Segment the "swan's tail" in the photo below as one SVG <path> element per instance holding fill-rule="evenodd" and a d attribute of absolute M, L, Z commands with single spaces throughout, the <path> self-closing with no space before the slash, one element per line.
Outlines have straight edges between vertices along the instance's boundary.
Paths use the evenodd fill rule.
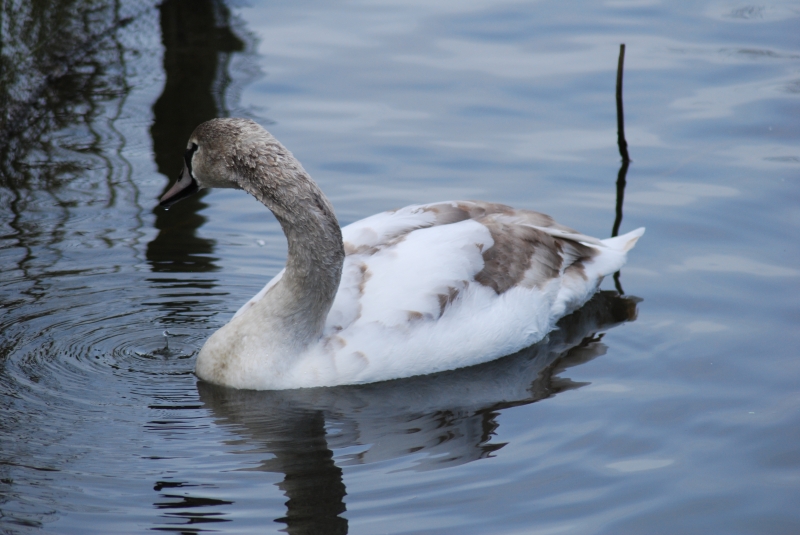
<path fill-rule="evenodd" d="M 580 243 L 595 249 L 596 254 L 588 261 L 583 263 L 584 272 L 579 274 L 566 272 L 553 309 L 560 313 L 568 314 L 584 304 L 597 289 L 604 277 L 619 271 L 626 261 L 626 252 L 633 248 L 637 241 L 646 230 L 642 227 L 621 236 L 600 240 L 595 240 L 595 244 L 585 240 Z"/>
<path fill-rule="evenodd" d="M 645 233 L 645 227 L 641 227 L 623 235 L 607 239 L 601 240 L 606 247 L 619 252 L 624 253 L 632 249 L 635 245 L 639 238 Z"/>
<path fill-rule="evenodd" d="M 626 252 L 633 248 L 637 241 L 644 233 L 645 229 L 643 227 L 623 235 L 598 241 L 598 245 L 593 246 L 599 254 L 593 258 L 591 262 L 587 267 L 591 266 L 591 275 L 596 276 L 601 278 L 616 272 L 626 263 Z"/>

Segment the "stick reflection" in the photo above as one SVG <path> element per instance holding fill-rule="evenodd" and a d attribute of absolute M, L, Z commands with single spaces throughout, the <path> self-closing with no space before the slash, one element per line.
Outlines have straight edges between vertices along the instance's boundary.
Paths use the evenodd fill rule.
<path fill-rule="evenodd" d="M 624 118 L 622 93 L 623 71 L 625 51 L 625 44 L 621 44 L 618 65 L 616 83 L 616 104 L 618 135 L 618 146 L 621 158 L 621 166 L 617 176 L 616 189 L 615 220 L 610 237 L 614 237 L 618 235 L 623 216 L 623 206 L 627 172 L 631 161 L 629 156 L 627 143 L 624 131 Z M 624 294 L 620 279 L 620 273 L 619 271 L 614 274 L 615 287 L 620 294 Z"/>

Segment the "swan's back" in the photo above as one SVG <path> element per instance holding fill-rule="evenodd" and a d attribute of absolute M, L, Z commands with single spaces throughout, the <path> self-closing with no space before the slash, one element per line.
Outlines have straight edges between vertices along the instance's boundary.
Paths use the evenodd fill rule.
<path fill-rule="evenodd" d="M 644 228 L 620 237 L 601 241 L 556 223 L 547 215 L 487 202 L 463 201 L 411 206 L 377 214 L 342 228 L 346 255 L 339 289 L 325 324 L 322 342 L 301 358 L 293 372 L 289 387 L 378 381 L 429 373 L 482 363 L 515 352 L 542 339 L 550 331 L 557 320 L 582 305 L 594 293 L 603 277 L 618 270 L 625 263 L 625 252 L 634 245 Z M 280 274 L 237 314 L 262 297 L 281 275 Z"/>

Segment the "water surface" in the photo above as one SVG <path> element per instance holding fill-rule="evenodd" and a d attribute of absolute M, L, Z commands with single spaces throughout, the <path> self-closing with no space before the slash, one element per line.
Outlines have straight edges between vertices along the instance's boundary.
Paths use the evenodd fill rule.
<path fill-rule="evenodd" d="M 1 27 L 0 219 L 0 533 L 276 532 L 303 533 L 797 533 L 800 529 L 800 358 L 798 249 L 800 190 L 800 8 L 794 3 L 528 2 L 305 2 L 280 5 L 213 2 L 114 3 L 73 1 L 4 3 Z M 243 392 L 199 384 L 192 374 L 194 357 L 203 341 L 284 265 L 285 242 L 275 219 L 254 200 L 235 190 L 203 193 L 164 212 L 155 202 L 179 170 L 185 141 L 196 124 L 215 116 L 247 116 L 268 127 L 299 159 L 331 198 L 342 224 L 410 203 L 475 197 L 545 212 L 588 234 L 608 237 L 614 224 L 618 173 L 614 84 L 620 42 L 626 44 L 624 91 L 626 131 L 632 162 L 627 172 L 621 232 L 648 227 L 618 281 L 605 281 L 602 293 L 544 342 L 509 358 L 465 370 L 381 384 L 284 392 Z"/>

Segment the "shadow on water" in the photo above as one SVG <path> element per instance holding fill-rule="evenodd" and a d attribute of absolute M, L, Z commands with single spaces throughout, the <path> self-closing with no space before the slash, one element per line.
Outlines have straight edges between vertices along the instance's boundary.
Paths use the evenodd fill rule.
<path fill-rule="evenodd" d="M 543 341 L 516 354 L 494 362 L 458 370 L 400 380 L 346 387 L 302 389 L 283 391 L 243 391 L 198 382 L 199 398 L 218 423 L 246 441 L 248 448 L 264 452 L 266 458 L 246 470 L 282 473 L 285 479 L 278 485 L 287 498 L 287 514 L 279 520 L 291 534 L 347 533 L 347 521 L 340 516 L 345 510 L 346 489 L 341 466 L 379 462 L 413 456 L 407 469 L 423 471 L 451 467 L 486 458 L 506 444 L 491 442 L 499 425 L 496 419 L 501 409 L 529 404 L 584 385 L 558 376 L 566 368 L 584 363 L 606 352 L 600 332 L 635 319 L 637 298 L 619 296 L 616 292 L 606 291 L 596 294 L 583 308 L 560 321 L 557 328 Z M 360 450 L 335 459 L 334 451 L 346 448 Z M 192 515 L 192 511 L 184 511 L 184 519 Z"/>
<path fill-rule="evenodd" d="M 153 106 L 154 121 L 150 130 L 158 171 L 168 178 L 163 193 L 180 170 L 187 140 L 197 125 L 210 119 L 228 114 L 224 102 L 225 90 L 228 84 L 227 64 L 230 54 L 245 50 L 245 43 L 230 29 L 230 12 L 223 2 L 211 0 L 166 0 L 159 6 L 162 41 L 165 48 L 163 64 L 166 75 L 164 90 Z M 208 205 L 201 201 L 207 192 L 200 192 L 169 210 L 155 207 L 157 237 L 148 244 L 146 256 L 154 272 L 207 272 L 216 270 L 215 259 L 211 256 L 215 242 L 197 236 L 196 231 L 206 220 L 198 212 Z"/>

